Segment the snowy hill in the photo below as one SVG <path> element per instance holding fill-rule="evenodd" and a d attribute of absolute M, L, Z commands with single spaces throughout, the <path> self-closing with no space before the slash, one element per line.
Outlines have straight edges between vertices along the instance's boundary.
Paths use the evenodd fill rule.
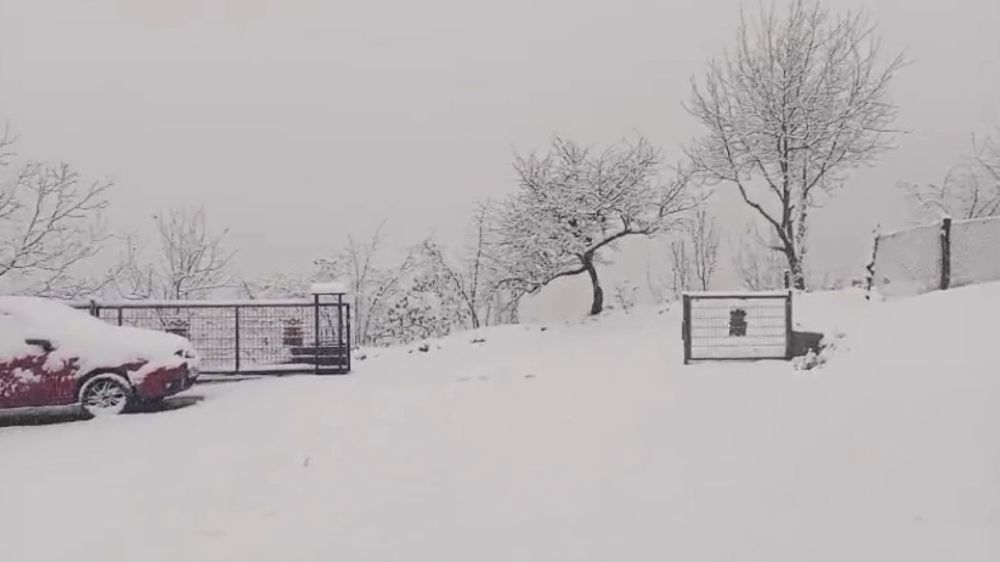
<path fill-rule="evenodd" d="M 831 561 L 858 560 L 994 561 L 1000 559 L 1000 356 L 995 327 L 1000 309 L 1000 284 L 995 283 L 885 303 L 867 303 L 858 291 L 809 295 L 796 300 L 796 321 L 805 329 L 825 331 L 836 346 L 823 368 L 798 372 L 787 362 L 681 364 L 679 310 L 638 310 L 570 324 L 492 328 L 431 343 L 427 353 L 412 347 L 373 352 L 347 377 L 298 377 L 201 386 L 193 390 L 205 400 L 173 411 L 72 424 L 0 427 L 0 540 L 4 560 L 289 561 L 366 560 L 484 561 L 537 560 Z"/>

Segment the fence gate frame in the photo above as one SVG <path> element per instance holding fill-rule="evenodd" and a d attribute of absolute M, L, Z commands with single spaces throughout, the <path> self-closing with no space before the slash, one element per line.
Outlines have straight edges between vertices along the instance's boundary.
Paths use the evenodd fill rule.
<path fill-rule="evenodd" d="M 782 291 L 728 292 L 722 291 L 686 292 L 682 294 L 683 310 L 682 333 L 684 364 L 699 360 L 730 361 L 767 360 L 772 359 L 791 360 L 793 351 L 792 292 L 791 288 Z M 727 300 L 748 301 L 765 300 L 782 300 L 784 312 L 784 349 L 773 355 L 758 355 L 707 357 L 693 356 L 693 330 L 699 327 L 692 323 L 692 306 L 694 302 L 701 300 Z M 744 323 L 743 330 L 747 329 Z"/>
<path fill-rule="evenodd" d="M 226 344 L 212 351 L 223 351 L 233 368 L 214 366 L 199 345 L 199 340 L 191 331 L 191 324 L 186 324 L 184 336 L 191 340 L 201 359 L 201 372 L 205 374 L 228 375 L 249 375 L 308 373 L 323 374 L 345 374 L 351 372 L 351 305 L 344 301 L 344 293 L 311 293 L 311 298 L 280 300 L 231 300 L 223 301 L 203 300 L 102 302 L 93 300 L 86 303 L 75 303 L 70 306 L 89 312 L 92 316 L 119 326 L 131 326 L 168 332 L 173 331 L 163 319 L 163 311 L 199 311 L 218 310 L 216 322 L 232 326 L 222 339 Z M 246 363 L 244 357 L 254 344 L 248 344 L 246 321 L 256 316 L 250 312 L 274 314 L 269 320 L 280 323 L 270 335 L 282 343 L 274 345 L 291 353 L 291 360 L 272 364 Z M 159 316 L 160 326 L 151 326 L 139 321 Z M 288 324 L 297 326 L 289 341 Z M 281 317 L 279 311 L 292 312 L 296 315 Z M 135 318 L 139 312 L 147 312 L 152 316 Z M 285 323 L 290 319 L 298 321 Z"/>

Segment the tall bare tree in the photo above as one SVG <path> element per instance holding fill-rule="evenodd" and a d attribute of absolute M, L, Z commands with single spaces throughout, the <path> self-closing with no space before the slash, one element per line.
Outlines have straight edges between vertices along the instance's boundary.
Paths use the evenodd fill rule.
<path fill-rule="evenodd" d="M 804 262 L 810 213 L 820 193 L 831 193 L 843 182 L 847 171 L 868 163 L 890 148 L 896 109 L 888 97 L 889 84 L 904 62 L 901 54 L 882 65 L 877 29 L 862 13 L 850 12 L 834 15 L 816 1 L 794 0 L 780 17 L 772 7 L 751 21 L 742 16 L 734 49 L 710 63 L 701 83 L 695 83 L 687 109 L 708 131 L 687 150 L 697 172 L 709 182 L 733 184 L 744 201 L 770 226 L 776 236 L 775 250 L 783 253 L 797 288 L 805 288 Z"/>
<path fill-rule="evenodd" d="M 474 329 L 493 323 L 503 311 L 495 309 L 513 301 L 505 293 L 506 288 L 502 272 L 497 269 L 492 259 L 496 245 L 490 225 L 490 204 L 482 204 L 475 211 L 465 244 L 457 257 L 449 256 L 446 249 L 431 237 L 425 241 L 422 250 L 427 274 L 435 279 L 434 287 L 444 300 L 457 303 L 457 316 L 456 321 Z"/>
<path fill-rule="evenodd" d="M 625 141 L 598 152 L 558 138 L 554 140 L 548 153 L 516 157 L 514 166 L 520 182 L 520 191 L 500 205 L 495 217 L 498 239 L 498 258 L 507 262 L 503 266 L 511 278 L 528 292 L 534 292 L 557 279 L 586 273 L 592 284 L 591 315 L 603 311 L 604 293 L 599 280 L 597 268 L 606 258 L 603 250 L 612 250 L 621 239 L 631 236 L 651 236 L 672 226 L 691 205 L 686 174 L 680 174 L 670 182 L 661 180 L 662 162 L 660 152 L 642 137 L 632 141 Z"/>
<path fill-rule="evenodd" d="M 691 249 L 685 237 L 676 237 L 670 244 L 671 290 L 675 298 L 682 293 L 691 289 L 693 282 L 693 274 L 690 257 Z"/>
<path fill-rule="evenodd" d="M 945 215 L 958 219 L 971 219 L 1000 216 L 1000 127 L 991 134 L 979 139 L 973 136 L 971 153 L 950 169 L 942 182 L 935 184 L 921 184 L 907 183 L 901 184 L 917 208 L 918 219 L 936 218 Z"/>
<path fill-rule="evenodd" d="M 154 215 L 157 235 L 156 245 L 149 260 L 145 259 L 143 246 L 133 236 L 127 237 L 117 291 L 126 298 L 139 299 L 158 298 L 170 300 L 179 300 L 203 298 L 215 291 L 233 286 L 233 280 L 230 268 L 235 253 L 225 248 L 225 237 L 229 229 L 215 232 L 208 227 L 204 209 L 190 209 L 176 208 Z"/>
<path fill-rule="evenodd" d="M 350 235 L 344 248 L 334 257 L 316 260 L 317 278 L 342 280 L 347 283 L 352 309 L 354 338 L 359 345 L 377 344 L 376 336 L 379 323 L 405 290 L 406 283 L 417 265 L 416 250 L 412 248 L 407 250 L 401 260 L 391 266 L 384 265 L 384 222 L 377 227 L 370 239 L 362 241 Z"/>
<path fill-rule="evenodd" d="M 714 218 L 708 211 L 706 202 L 703 198 L 697 204 L 695 208 L 680 224 L 669 244 L 668 260 L 670 264 L 672 276 L 670 289 L 675 298 L 682 292 L 696 288 L 705 291 L 709 289 L 718 267 L 719 232 Z M 663 288 L 657 288 L 654 292 L 660 292 Z"/>
<path fill-rule="evenodd" d="M 693 218 L 686 225 L 686 233 L 691 243 L 692 254 L 691 258 L 694 275 L 701 290 L 707 291 L 710 286 L 718 265 L 719 236 L 715 219 L 709 213 L 705 205 L 701 205 L 695 210 Z"/>
<path fill-rule="evenodd" d="M 102 277 L 95 279 L 80 276 L 76 270 L 80 264 L 94 257 L 102 248 L 107 238 L 101 214 L 108 204 L 106 196 L 112 185 L 109 181 L 84 182 L 69 164 L 28 161 L 11 166 L 14 140 L 5 129 L 0 136 L 0 168 L 5 172 L 8 167 L 14 167 L 11 174 L 4 173 L 0 183 L 0 276 L 7 290 L 45 296 L 76 298 L 97 290 L 107 280 Z"/>

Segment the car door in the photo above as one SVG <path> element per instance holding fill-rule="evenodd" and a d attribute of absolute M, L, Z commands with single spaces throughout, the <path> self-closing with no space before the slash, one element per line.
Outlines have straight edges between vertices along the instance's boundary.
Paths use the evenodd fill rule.
<path fill-rule="evenodd" d="M 47 363 L 49 355 L 53 350 L 49 341 L 42 339 L 33 339 L 26 332 L 24 325 L 16 318 L 0 311 L 0 408 L 68 405 L 76 401 L 76 384 L 75 369 L 60 362 L 55 363 L 54 369 L 49 369 Z"/>
<path fill-rule="evenodd" d="M 25 341 L 24 332 L 20 323 L 6 313 L 0 312 L 0 408 L 7 408 L 23 406 L 27 405 L 29 393 L 36 377 L 35 369 L 31 368 L 33 356 L 31 347 Z"/>

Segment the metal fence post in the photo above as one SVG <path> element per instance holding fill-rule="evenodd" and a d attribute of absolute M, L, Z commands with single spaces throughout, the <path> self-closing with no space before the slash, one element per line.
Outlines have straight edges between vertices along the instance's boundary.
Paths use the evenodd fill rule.
<path fill-rule="evenodd" d="M 337 294 L 337 314 L 338 318 L 337 329 L 337 343 L 338 365 L 338 371 L 342 373 L 346 371 L 347 353 L 344 344 L 344 330 L 343 307 L 343 295 Z"/>
<path fill-rule="evenodd" d="M 352 358 L 351 360 L 352 350 L 351 316 L 351 306 L 349 303 L 344 305 L 344 309 L 346 322 L 346 336 L 345 340 L 346 366 L 347 371 L 350 372 L 352 364 Z"/>
<path fill-rule="evenodd" d="M 691 339 L 690 335 L 691 325 L 691 297 L 685 294 L 683 297 L 683 311 L 682 334 L 683 344 L 684 364 L 688 365 L 691 358 Z"/>
<path fill-rule="evenodd" d="M 950 285 L 951 266 L 950 236 L 952 219 L 949 217 L 943 217 L 941 224 L 941 231 L 940 235 L 941 241 L 941 268 L 940 289 L 944 290 L 948 289 Z"/>
<path fill-rule="evenodd" d="M 235 349 L 235 372 L 239 374 L 240 368 L 241 353 L 240 336 L 240 306 L 234 306 L 234 317 L 235 339 L 234 345 Z"/>
<path fill-rule="evenodd" d="M 793 335 L 792 312 L 792 292 L 790 289 L 786 297 L 785 306 L 786 360 L 791 360 L 793 353 Z"/>
<path fill-rule="evenodd" d="M 320 370 L 320 298 L 319 294 L 315 294 L 314 297 L 314 364 L 314 373 L 318 374 Z"/>

